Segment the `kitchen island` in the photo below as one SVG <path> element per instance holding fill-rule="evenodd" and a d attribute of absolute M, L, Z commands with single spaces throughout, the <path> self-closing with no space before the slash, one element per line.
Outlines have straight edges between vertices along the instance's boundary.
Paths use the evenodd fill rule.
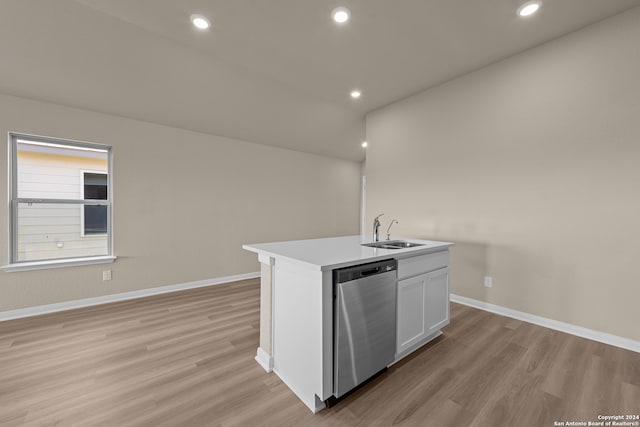
<path fill-rule="evenodd" d="M 400 359 L 440 334 L 440 328 L 447 324 L 449 319 L 449 249 L 454 243 L 411 239 L 402 239 L 417 246 L 398 248 L 369 247 L 361 235 L 329 238 L 243 245 L 244 249 L 257 253 L 261 266 L 260 346 L 257 351 L 256 359 L 267 372 L 275 372 L 290 389 L 315 413 L 325 407 L 325 401 L 334 395 L 334 309 L 333 270 L 384 260 L 397 260 L 397 317 L 396 321 L 397 341 L 395 360 Z"/>

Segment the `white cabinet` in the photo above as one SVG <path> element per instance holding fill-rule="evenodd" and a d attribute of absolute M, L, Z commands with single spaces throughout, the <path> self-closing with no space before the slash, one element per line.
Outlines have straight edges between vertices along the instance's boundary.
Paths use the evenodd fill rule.
<path fill-rule="evenodd" d="M 425 302 L 426 334 L 430 335 L 438 331 L 449 323 L 449 268 L 443 268 L 426 274 L 427 278 L 426 283 Z"/>
<path fill-rule="evenodd" d="M 423 274 L 412 278 L 398 281 L 397 290 L 397 323 L 396 335 L 397 339 L 396 352 L 398 354 L 402 353 L 421 341 L 426 337 L 425 296 L 427 288 L 427 275 Z"/>
<path fill-rule="evenodd" d="M 449 282 L 448 251 L 420 257 L 409 258 L 405 260 L 399 260 L 397 290 L 397 334 L 396 353 L 398 358 L 402 357 L 411 351 L 437 336 L 441 328 L 449 323 Z M 412 277 L 402 278 L 407 275 L 413 275 Z"/>

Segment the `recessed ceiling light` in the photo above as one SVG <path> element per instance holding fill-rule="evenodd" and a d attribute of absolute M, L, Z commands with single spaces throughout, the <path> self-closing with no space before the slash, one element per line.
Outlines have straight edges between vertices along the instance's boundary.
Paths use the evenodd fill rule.
<path fill-rule="evenodd" d="M 362 142 L 361 146 L 364 148 L 366 148 L 368 145 L 367 141 L 363 141 L 365 142 Z"/>
<path fill-rule="evenodd" d="M 361 95 L 361 91 L 357 90 L 353 90 L 352 92 L 351 90 L 350 96 L 355 99 L 359 98 Z"/>
<path fill-rule="evenodd" d="M 518 12 L 517 12 L 519 16 L 524 17 L 530 16 L 537 12 L 539 9 L 541 5 L 541 3 L 537 1 L 532 1 L 526 3 L 519 7 Z"/>
<path fill-rule="evenodd" d="M 341 24 L 347 22 L 350 18 L 350 10 L 344 7 L 338 7 L 334 9 L 333 10 L 331 14 L 332 18 L 336 23 L 340 23 Z"/>
<path fill-rule="evenodd" d="M 193 25 L 198 28 L 203 30 L 209 28 L 211 24 L 210 23 L 210 22 L 205 16 L 197 14 L 193 14 L 190 18 Z"/>

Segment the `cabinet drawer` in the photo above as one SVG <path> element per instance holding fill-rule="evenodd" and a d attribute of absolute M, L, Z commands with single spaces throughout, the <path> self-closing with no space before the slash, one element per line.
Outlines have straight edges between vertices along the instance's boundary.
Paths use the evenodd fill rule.
<path fill-rule="evenodd" d="M 397 277 L 399 279 L 429 272 L 441 268 L 449 266 L 449 251 L 447 250 L 430 254 L 412 257 L 398 260 Z"/>

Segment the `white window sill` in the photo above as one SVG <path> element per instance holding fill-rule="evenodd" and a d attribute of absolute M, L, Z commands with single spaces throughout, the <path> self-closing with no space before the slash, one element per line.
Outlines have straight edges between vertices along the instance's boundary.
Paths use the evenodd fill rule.
<path fill-rule="evenodd" d="M 33 270 L 57 268 L 86 265 L 97 264 L 112 263 L 118 258 L 115 256 L 99 256 L 95 257 L 74 258 L 55 260 L 49 260 L 29 262 L 23 262 L 5 265 L 1 268 L 6 272 L 26 271 Z"/>

